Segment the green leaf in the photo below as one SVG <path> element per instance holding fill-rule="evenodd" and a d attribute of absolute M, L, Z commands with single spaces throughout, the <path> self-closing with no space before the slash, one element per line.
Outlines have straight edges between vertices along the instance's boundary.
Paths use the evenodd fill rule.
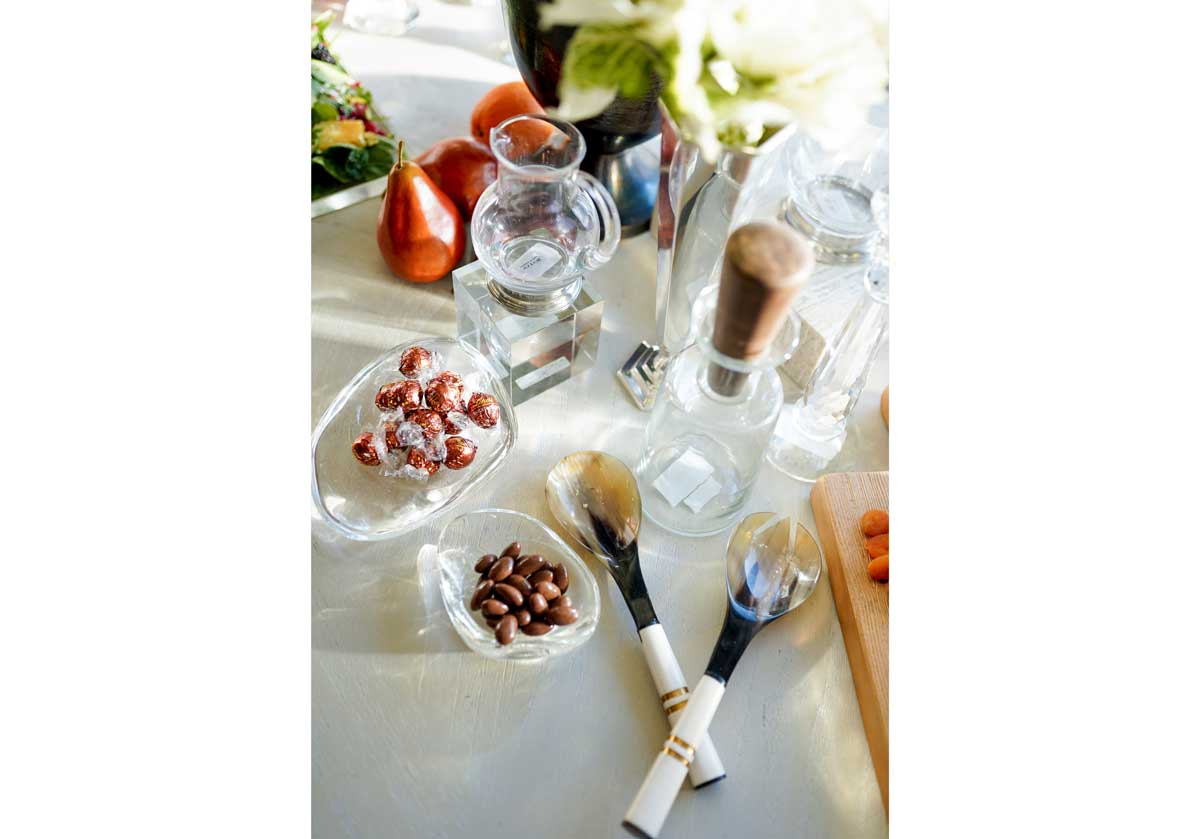
<path fill-rule="evenodd" d="M 639 99 L 650 90 L 654 75 L 665 68 L 660 64 L 657 52 L 638 39 L 634 28 L 629 26 L 585 25 L 577 30 L 568 45 L 563 66 L 562 83 L 581 88 L 596 87 L 616 88 L 620 96 L 629 99 Z"/>
<path fill-rule="evenodd" d="M 326 85 L 341 88 L 348 87 L 354 80 L 348 74 L 331 64 L 310 57 L 312 77 Z"/>
<path fill-rule="evenodd" d="M 365 172 L 370 159 L 367 149 L 363 147 L 340 146 L 335 148 L 344 148 L 349 149 L 342 164 L 347 175 L 354 181 L 360 181 L 365 179 Z"/>
<path fill-rule="evenodd" d="M 364 169 L 364 179 L 369 180 L 388 175 L 397 158 L 397 150 L 396 143 L 389 138 L 382 138 L 376 144 L 366 147 L 367 159 Z"/>
<path fill-rule="evenodd" d="M 311 44 L 311 49 L 322 43 L 328 43 L 325 38 L 325 31 L 334 18 L 334 12 L 331 8 L 323 13 L 312 21 Z"/>
<path fill-rule="evenodd" d="M 393 140 L 383 137 L 377 144 L 362 148 L 345 145 L 334 146 L 319 154 L 313 155 L 311 193 L 314 200 L 349 185 L 385 176 L 389 173 L 397 158 L 397 143 Z"/>
<path fill-rule="evenodd" d="M 312 157 L 314 183 L 319 182 L 324 175 L 326 180 L 331 179 L 339 183 L 345 184 L 352 183 L 353 179 L 349 175 L 340 161 L 336 159 L 334 155 L 323 153 Z"/>
<path fill-rule="evenodd" d="M 335 104 L 327 100 L 317 100 L 312 103 L 311 115 L 312 125 L 314 126 L 321 122 L 338 120 L 339 115 L 338 110 Z"/>
<path fill-rule="evenodd" d="M 319 166 L 335 179 L 344 183 L 353 183 L 363 180 L 363 173 L 370 158 L 366 149 L 345 144 L 333 145 L 312 157 L 313 163 Z"/>

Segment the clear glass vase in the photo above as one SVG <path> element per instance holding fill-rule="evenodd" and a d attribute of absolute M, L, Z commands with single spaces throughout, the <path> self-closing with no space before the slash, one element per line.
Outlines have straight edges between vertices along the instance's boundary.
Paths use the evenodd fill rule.
<path fill-rule="evenodd" d="M 863 291 L 834 339 L 828 343 L 799 399 L 784 408 L 769 443 L 766 455 L 774 466 L 795 479 L 808 482 L 815 481 L 842 450 L 847 436 L 847 423 L 862 391 L 871 367 L 886 337 L 889 323 L 889 236 L 886 192 L 876 192 L 871 202 L 874 233 L 870 262 L 863 276 Z"/>
<path fill-rule="evenodd" d="M 681 352 L 694 341 L 692 311 L 701 293 L 717 282 L 726 240 L 735 228 L 751 220 L 773 218 L 783 197 L 787 194 L 786 179 L 777 176 L 784 162 L 783 152 L 795 127 L 784 127 L 758 148 L 720 148 L 715 161 L 705 161 L 698 146 L 680 134 L 663 111 L 662 167 L 657 214 L 658 256 L 656 278 L 656 343 L 668 357 Z"/>

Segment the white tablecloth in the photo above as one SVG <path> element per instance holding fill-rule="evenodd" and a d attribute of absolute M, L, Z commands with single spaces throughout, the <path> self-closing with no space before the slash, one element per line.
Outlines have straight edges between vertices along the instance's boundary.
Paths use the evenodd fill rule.
<path fill-rule="evenodd" d="M 446 512 L 401 539 L 365 545 L 341 540 L 314 519 L 312 562 L 313 674 L 313 830 L 316 837 L 621 837 L 620 819 L 667 730 L 628 614 L 600 566 L 594 565 L 604 598 L 601 622 L 592 640 L 573 654 L 536 666 L 493 662 L 469 652 L 452 630 L 436 592 L 432 548 Z M 808 604 L 760 634 L 740 664 L 711 729 L 729 778 L 700 792 L 682 790 L 663 837 L 875 837 L 888 832 L 828 582 L 824 578 Z M 598 363 L 589 373 L 518 407 L 519 441 L 503 472 L 452 509 L 504 506 L 553 522 L 542 496 L 545 474 L 560 457 L 583 448 L 598 448 L 635 464 L 647 415 L 634 408 L 612 374 L 639 341 L 653 334 L 654 244 L 646 234 L 623 243 L 615 260 L 591 276 L 606 305 Z M 377 201 L 369 201 L 312 221 L 312 318 L 313 423 L 349 377 L 383 350 L 420 335 L 455 334 L 449 279 L 423 286 L 401 284 L 388 275 L 373 242 Z M 502 57 L 498 6 L 467 7 L 425 2 L 415 30 L 395 39 L 343 32 L 334 47 L 346 66 L 374 92 L 379 108 L 415 154 L 440 138 L 467 133 L 470 108 L 483 91 L 518 74 Z M 725 602 L 723 559 L 726 534 L 698 540 L 680 539 L 646 521 L 640 541 L 644 571 L 660 617 L 689 680 L 700 676 L 720 626 Z M 869 453 L 863 468 L 887 468 L 887 436 L 877 406 L 888 373 L 885 349 L 851 420 L 856 444 Z M 796 516 L 812 530 L 809 486 L 790 480 L 767 465 L 746 510 L 772 510 Z M 837 322 L 854 293 L 854 281 L 823 277 L 827 299 L 805 313 L 824 330 Z"/>

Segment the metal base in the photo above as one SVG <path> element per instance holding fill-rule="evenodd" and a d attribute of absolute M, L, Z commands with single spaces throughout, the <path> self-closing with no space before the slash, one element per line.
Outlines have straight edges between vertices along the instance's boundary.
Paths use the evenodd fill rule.
<path fill-rule="evenodd" d="M 648 230 L 654 209 L 658 186 L 659 170 L 660 142 L 657 136 L 638 145 L 616 154 L 598 156 L 594 161 L 585 161 L 583 168 L 595 176 L 611 194 L 618 209 L 622 225 L 622 237 L 633 236 Z"/>
<path fill-rule="evenodd" d="M 616 374 L 618 379 L 635 404 L 643 411 L 650 411 L 653 406 L 658 388 L 662 381 L 669 358 L 668 354 L 657 345 L 650 345 L 643 340 Z"/>
<path fill-rule="evenodd" d="M 507 288 L 489 275 L 488 282 L 488 289 L 494 297 L 514 313 L 532 317 L 532 316 L 553 314 L 569 307 L 578 296 L 583 282 L 582 277 L 576 279 L 563 288 L 553 291 L 548 294 L 536 295 L 523 294 Z"/>

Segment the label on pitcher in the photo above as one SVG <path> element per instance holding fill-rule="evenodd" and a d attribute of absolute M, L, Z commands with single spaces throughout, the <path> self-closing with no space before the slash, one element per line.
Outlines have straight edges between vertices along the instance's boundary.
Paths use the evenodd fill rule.
<path fill-rule="evenodd" d="M 539 242 L 534 244 L 525 251 L 510 267 L 515 272 L 526 279 L 536 279 L 541 277 L 547 272 L 559 264 L 562 258 L 560 253 L 548 245 Z"/>

